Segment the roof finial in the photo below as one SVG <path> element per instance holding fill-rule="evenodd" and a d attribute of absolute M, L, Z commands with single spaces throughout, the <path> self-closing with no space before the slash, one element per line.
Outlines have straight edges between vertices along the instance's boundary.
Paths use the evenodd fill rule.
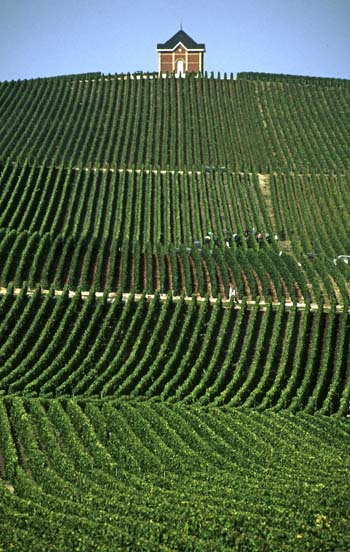
<path fill-rule="evenodd" d="M 180 30 L 182 30 L 182 21 L 181 19 L 180 26 Z"/>

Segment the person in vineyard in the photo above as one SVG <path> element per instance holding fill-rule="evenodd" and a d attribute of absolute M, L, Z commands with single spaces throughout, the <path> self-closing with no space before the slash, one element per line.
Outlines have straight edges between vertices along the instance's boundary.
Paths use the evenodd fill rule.
<path fill-rule="evenodd" d="M 241 247 L 241 238 L 239 234 L 235 233 L 233 237 L 237 247 Z"/>
<path fill-rule="evenodd" d="M 251 245 L 251 238 L 250 233 L 248 229 L 246 229 L 243 233 L 246 241 L 247 247 L 250 247 Z"/>
<path fill-rule="evenodd" d="M 238 301 L 236 295 L 236 290 L 233 284 L 231 283 L 230 282 L 229 291 L 229 297 L 230 301 L 232 299 L 234 303 L 238 303 Z"/>

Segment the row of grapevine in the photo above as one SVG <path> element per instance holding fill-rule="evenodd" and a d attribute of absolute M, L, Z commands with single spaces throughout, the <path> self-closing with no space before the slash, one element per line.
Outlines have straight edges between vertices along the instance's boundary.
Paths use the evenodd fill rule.
<path fill-rule="evenodd" d="M 350 80 L 346 79 L 327 77 L 318 77 L 295 75 L 270 73 L 248 72 L 240 72 L 236 74 L 238 80 L 248 80 L 270 82 L 274 82 L 293 83 L 303 85 L 310 85 L 320 87 L 324 86 L 329 87 L 335 87 L 346 88 L 350 87 Z"/>
<path fill-rule="evenodd" d="M 242 232 L 247 228 L 256 227 L 263 232 L 273 233 L 275 230 L 264 206 L 263 198 L 259 192 L 257 176 L 246 174 L 219 173 L 215 171 L 189 172 L 162 172 L 145 169 L 141 171 L 65 170 L 33 165 L 27 162 L 23 165 L 7 163 L 0 173 L 1 190 L 0 203 L 0 227 L 41 232 L 81 234 L 118 241 L 120 245 L 124 242 L 139 242 L 143 248 L 149 242 L 154 244 L 159 242 L 190 245 L 195 240 L 202 241 L 209 230 L 217 234 L 219 243 L 224 245 L 227 233 Z M 257 248 L 256 242 L 252 239 L 249 246 Z"/>
<path fill-rule="evenodd" d="M 251 229 L 282 238 L 280 245 L 272 239 L 274 247 L 284 248 L 284 238 L 290 240 L 298 257 L 313 251 L 329 259 L 348 251 L 350 245 L 348 236 L 350 231 L 347 214 L 350 203 L 348 188 L 350 177 L 310 174 L 299 175 L 283 174 L 271 176 L 262 188 L 258 175 L 244 174 L 216 171 L 183 172 L 137 171 L 67 170 L 31 165 L 27 161 L 24 165 L 7 163 L 1 170 L 0 227 L 23 231 L 57 234 L 63 233 L 88 236 L 101 240 L 105 238 L 120 245 L 139 243 L 144 250 L 149 242 L 154 246 L 159 243 L 191 246 L 194 241 L 202 243 L 208 232 L 213 232 L 219 245 L 225 245 L 228 235 L 240 234 L 242 248 L 260 249 Z M 339 222 L 336 230 L 333 224 L 334 211 Z M 243 238 L 243 232 L 248 229 L 250 233 L 248 238 Z"/>
<path fill-rule="evenodd" d="M 292 243 L 293 247 L 298 255 L 309 252 L 332 259 L 340 254 L 347 253 L 350 249 L 349 234 L 350 230 L 349 219 L 346 214 L 350 200 L 349 187 L 346 177 L 327 177 L 312 174 L 308 176 L 278 175 L 274 176 L 270 183 L 275 212 L 280 221 L 281 230 Z M 337 224 L 334 225 L 335 212 L 337 217 Z"/>
<path fill-rule="evenodd" d="M 320 93 L 316 101 L 313 87 L 299 87 L 298 100 L 291 84 L 277 83 L 273 86 L 267 86 L 262 82 L 256 82 L 256 93 L 260 99 L 259 108 L 265 130 L 269 137 L 266 143 L 274 145 L 274 139 L 280 147 L 276 147 L 272 154 L 279 169 L 291 170 L 299 172 L 316 170 L 327 173 L 332 172 L 338 167 L 346 167 L 344 145 L 349 144 L 350 133 L 346 119 L 339 119 L 338 127 L 333 127 L 334 116 L 346 109 L 346 91 L 338 95 L 325 93 L 327 91 L 336 89 L 316 88 Z M 313 128 L 313 132 L 304 132 L 308 128 Z M 289 166 L 289 160 L 293 157 L 293 165 Z M 316 131 L 314 123 L 316 118 L 318 123 Z M 285 121 L 289 121 L 288 128 Z M 267 159 L 272 158 L 268 154 Z"/>
<path fill-rule="evenodd" d="M 336 314 L 334 307 L 329 313 L 291 310 L 286 312 L 283 303 L 275 311 L 270 301 L 263 312 L 256 305 L 249 311 L 244 300 L 240 309 L 224 308 L 219 300 L 213 307 L 207 300 L 198 304 L 194 297 L 188 305 L 183 297 L 175 303 L 170 295 L 165 303 L 161 303 L 158 296 L 148 302 L 144 295 L 138 303 L 132 297 L 124 304 L 119 295 L 114 302 L 108 303 L 106 299 L 98 300 L 92 290 L 87 301 L 82 301 L 79 293 L 69 300 L 67 290 L 56 299 L 52 294 L 41 296 L 39 289 L 31 296 L 27 296 L 25 287 L 17 297 L 10 288 L 0 302 L 3 311 L 0 329 L 0 389 L 2 394 L 17 394 L 29 396 L 84 396 L 145 397 L 176 402 L 182 401 L 200 404 L 211 402 L 221 405 L 268 407 L 277 410 L 290 408 L 293 412 L 303 410 L 347 414 L 349 387 L 349 313 Z"/>
<path fill-rule="evenodd" d="M 238 410 L 182 408 L 165 405 L 145 405 L 119 404 L 109 401 L 78 403 L 74 400 L 45 402 L 11 398 L 0 401 L 0 441 L 3 458 L 0 468 L 4 483 L 0 488 L 1 535 L 0 546 L 5 549 L 49 550 L 53 548 L 95 550 L 97 542 L 100 550 L 110 550 L 111 542 L 116 549 L 162 549 L 166 541 L 178 549 L 253 550 L 275 551 L 282 543 L 286 551 L 310 549 L 345 550 L 349 537 L 348 512 L 346 508 L 349 428 L 345 422 L 325 417 L 291 417 L 285 414 L 268 414 Z"/>
<path fill-rule="evenodd" d="M 12 281 L 17 288 L 26 282 L 31 289 L 39 285 L 46 290 L 53 286 L 58 289 L 68 286 L 72 291 L 80 287 L 86 292 L 93 287 L 98 291 L 116 290 L 153 293 L 157 290 L 163 293 L 171 290 L 176 296 L 183 292 L 190 296 L 194 294 L 229 297 L 230 287 L 236 288 L 236 298 L 246 297 L 251 300 L 258 296 L 263 300 L 280 301 L 283 297 L 288 301 L 301 302 L 318 302 L 323 300 L 328 304 L 335 303 L 344 304 L 349 298 L 348 277 L 348 267 L 343 262 L 336 265 L 331 261 L 323 259 L 317 260 L 304 259 L 301 267 L 289 254 L 280 255 L 268 242 L 260 250 L 237 248 L 234 244 L 231 248 L 205 245 L 202 249 L 195 246 L 191 248 L 157 245 L 154 250 L 149 243 L 143 251 L 137 241 L 133 247 L 119 247 L 117 242 L 109 243 L 107 239 L 100 240 L 83 237 L 46 234 L 0 230 L 0 286 L 7 287 Z"/>
<path fill-rule="evenodd" d="M 0 123 L 2 130 L 0 145 L 2 162 L 8 157 L 21 160 L 28 158 L 67 166 L 71 163 L 81 166 L 116 163 L 120 167 L 146 166 L 180 168 L 205 165 L 218 167 L 229 165 L 235 169 L 265 172 L 269 170 L 299 170 L 309 166 L 315 169 L 342 171 L 349 168 L 349 119 L 347 110 L 349 86 L 335 80 L 331 86 L 324 85 L 310 86 L 309 82 L 291 79 L 223 78 L 189 76 L 185 79 L 165 78 L 141 78 L 89 75 L 85 80 L 67 77 L 0 83 Z"/>

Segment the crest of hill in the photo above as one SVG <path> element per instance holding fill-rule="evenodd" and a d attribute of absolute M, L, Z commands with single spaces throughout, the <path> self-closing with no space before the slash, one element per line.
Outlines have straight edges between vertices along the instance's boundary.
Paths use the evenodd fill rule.
<path fill-rule="evenodd" d="M 337 78 L 287 74 L 280 73 L 252 72 L 249 71 L 239 72 L 235 75 L 231 72 L 229 76 L 225 72 L 222 76 L 220 72 L 216 73 L 204 71 L 204 75 L 200 75 L 200 78 L 206 78 L 238 80 L 246 80 L 270 82 L 287 82 L 291 83 L 320 85 L 331 86 L 350 87 L 350 79 Z M 157 72 L 136 71 L 136 72 L 119 73 L 111 74 L 105 74 L 101 72 L 94 72 L 76 73 L 64 75 L 56 75 L 48 77 L 41 77 L 30 79 L 20 79 L 12 81 L 0 81 L 0 86 L 8 83 L 19 82 L 30 82 L 44 80 L 62 79 L 67 80 L 96 80 L 109 78 L 113 79 L 140 78 L 147 78 L 156 79 L 165 77 L 159 76 Z"/>
<path fill-rule="evenodd" d="M 305 76 L 299 75 L 277 74 L 254 72 L 239 72 L 237 75 L 237 79 L 269 82 L 283 82 L 296 83 L 305 85 L 328 86 L 350 87 L 350 80 L 348 79 L 333 78 L 327 77 Z"/>

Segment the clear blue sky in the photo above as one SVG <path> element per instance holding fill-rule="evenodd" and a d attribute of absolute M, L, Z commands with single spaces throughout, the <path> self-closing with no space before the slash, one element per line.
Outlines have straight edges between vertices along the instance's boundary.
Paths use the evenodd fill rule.
<path fill-rule="evenodd" d="M 206 45 L 205 68 L 208 72 L 235 73 L 242 71 L 254 71 L 328 77 L 350 78 L 350 0 L 216 0 L 204 2 L 197 0 L 166 0 L 0 0 L 0 81 L 99 71 L 106 73 L 134 72 L 138 70 L 157 71 L 156 44 L 164 42 L 179 30 L 181 22 L 185 31 L 195 40 Z"/>

